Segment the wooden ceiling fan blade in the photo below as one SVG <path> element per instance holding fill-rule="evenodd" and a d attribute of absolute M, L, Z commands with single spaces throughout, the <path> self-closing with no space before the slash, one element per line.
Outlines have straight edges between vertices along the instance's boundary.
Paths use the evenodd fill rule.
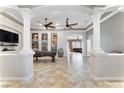
<path fill-rule="evenodd" d="M 49 26 L 54 23 L 52 22 L 50 22 L 47 24 Z"/>
<path fill-rule="evenodd" d="M 47 27 L 55 28 L 55 26 L 49 26 Z"/>
<path fill-rule="evenodd" d="M 69 24 L 69 26 L 74 26 L 79 24 L 77 23 L 72 23 L 74 24 Z"/>

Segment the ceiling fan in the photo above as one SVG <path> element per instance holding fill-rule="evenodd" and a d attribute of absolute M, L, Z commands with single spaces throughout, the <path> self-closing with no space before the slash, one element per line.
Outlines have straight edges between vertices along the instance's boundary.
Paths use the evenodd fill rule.
<path fill-rule="evenodd" d="M 75 23 L 69 24 L 69 18 L 67 18 L 66 21 L 66 27 L 73 28 L 71 27 L 79 24 L 77 23 Z"/>
<path fill-rule="evenodd" d="M 45 24 L 43 24 L 43 23 L 39 21 L 39 25 L 41 26 L 42 24 L 46 29 L 51 28 L 55 28 L 55 26 L 51 25 L 54 23 L 52 22 L 48 22 L 48 18 L 45 18 Z"/>

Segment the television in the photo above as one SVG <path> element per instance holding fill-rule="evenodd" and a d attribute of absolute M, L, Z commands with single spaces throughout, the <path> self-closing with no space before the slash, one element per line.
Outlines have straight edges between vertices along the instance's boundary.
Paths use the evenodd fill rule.
<path fill-rule="evenodd" d="M 1 29 L 0 30 L 0 42 L 14 43 L 18 43 L 18 34 L 11 32 Z"/>

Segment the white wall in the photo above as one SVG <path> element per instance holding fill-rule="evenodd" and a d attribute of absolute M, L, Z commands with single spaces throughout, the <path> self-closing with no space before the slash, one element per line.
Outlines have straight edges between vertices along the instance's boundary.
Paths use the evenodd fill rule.
<path fill-rule="evenodd" d="M 101 24 L 101 48 L 105 50 L 105 52 L 110 52 L 114 49 L 116 49 L 120 51 L 124 52 L 124 40 L 123 42 L 124 38 L 124 13 L 121 12 L 117 14 L 112 17 Z"/>
<path fill-rule="evenodd" d="M 6 52 L 4 53 L 0 53 L 0 80 L 12 80 L 16 81 L 17 80 L 28 80 L 32 78 L 33 76 L 33 58 L 32 53 L 26 53 L 16 52 L 18 53 L 14 52 L 9 53 L 11 52 Z"/>
<path fill-rule="evenodd" d="M 100 42 L 101 41 L 100 43 L 101 47 L 104 51 L 109 53 L 113 50 L 116 49 L 120 51 L 124 52 L 124 40 L 123 42 L 124 38 L 124 13 L 121 12 L 117 14 L 105 21 L 101 24 L 101 30 L 100 34 L 101 32 L 101 36 L 100 40 L 101 38 Z M 87 34 L 87 39 L 90 38 L 92 38 L 93 33 L 93 29 L 92 29 L 88 31 Z"/>
<path fill-rule="evenodd" d="M 0 51 L 0 62 L 1 60 L 0 65 L 0 80 L 28 80 L 32 78 L 33 76 L 33 53 L 28 51 L 27 52 L 19 51 L 21 52 L 17 51 L 15 51 L 9 52 L 11 51 L 2 52 Z M 3 29 L 11 32 L 18 33 L 19 35 L 19 42 L 18 46 L 0 46 L 0 50 L 1 50 L 4 48 L 13 49 L 20 50 L 22 47 L 22 41 L 23 27 L 20 25 L 7 18 L 4 16 L 0 15 L 0 29 Z"/>
<path fill-rule="evenodd" d="M 20 25 L 16 23 L 11 20 L 0 14 L 0 29 L 2 29 L 12 32 L 19 34 L 19 41 L 18 46 L 0 46 L 0 51 L 4 48 L 14 49 L 19 50 L 22 48 L 22 37 L 23 27 Z"/>
<path fill-rule="evenodd" d="M 92 77 L 96 80 L 124 80 L 124 54 L 115 54 L 103 53 L 105 54 L 101 54 L 96 56 L 91 56 L 89 60 L 90 64 L 90 69 Z"/>
<path fill-rule="evenodd" d="M 89 55 L 89 53 L 93 46 L 93 29 L 90 30 L 86 32 L 87 44 L 87 52 Z"/>
<path fill-rule="evenodd" d="M 67 56 L 67 37 L 71 35 L 82 35 L 83 37 L 83 29 L 82 31 L 78 30 L 72 31 L 68 30 L 70 31 L 37 31 L 33 30 L 30 32 L 35 33 L 39 33 L 39 46 L 41 49 L 41 33 L 48 33 L 49 36 L 47 37 L 49 38 L 48 41 L 48 49 L 50 52 L 51 48 L 51 35 L 50 37 L 51 33 L 57 33 L 58 35 L 58 46 L 57 44 L 58 48 L 63 48 L 64 50 L 64 56 Z M 40 48 L 39 50 L 41 50 Z"/>

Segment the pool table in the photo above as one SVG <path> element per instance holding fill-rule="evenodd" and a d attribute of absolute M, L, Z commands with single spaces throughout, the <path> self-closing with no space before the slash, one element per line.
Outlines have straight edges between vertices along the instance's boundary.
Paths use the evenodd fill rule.
<path fill-rule="evenodd" d="M 54 51 L 35 51 L 34 57 L 35 57 L 37 62 L 38 58 L 39 57 L 43 57 L 48 56 L 52 58 L 52 62 L 56 62 L 55 61 L 56 52 Z"/>

